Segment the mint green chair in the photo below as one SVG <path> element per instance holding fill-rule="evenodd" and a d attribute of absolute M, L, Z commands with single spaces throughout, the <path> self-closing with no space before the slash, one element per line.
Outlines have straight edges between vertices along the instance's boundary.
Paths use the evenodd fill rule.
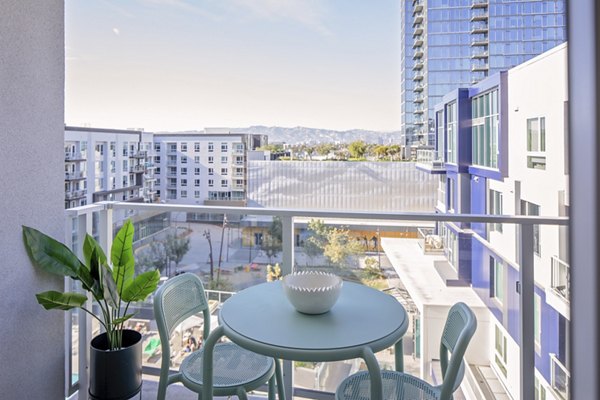
<path fill-rule="evenodd" d="M 440 352 L 440 360 L 443 378 L 443 383 L 438 386 L 434 386 L 414 376 L 396 371 L 382 371 L 383 399 L 388 400 L 450 400 L 455 390 L 459 387 L 464 375 L 464 365 L 463 358 L 468 345 L 476 330 L 477 323 L 475 315 L 467 305 L 461 302 L 456 304 L 450 309 L 441 339 Z M 370 396 L 370 383 L 368 371 L 364 371 L 350 376 L 341 383 L 336 392 L 335 399 L 340 400 L 368 400 Z M 450 359 L 447 357 L 451 353 Z"/>
<path fill-rule="evenodd" d="M 185 273 L 167 280 L 154 295 L 154 312 L 158 327 L 162 349 L 162 359 L 158 395 L 159 400 L 165 400 L 167 386 L 175 382 L 181 382 L 187 388 L 197 393 L 201 400 L 205 372 L 209 373 L 211 378 L 209 383 L 215 396 L 229 396 L 236 395 L 243 400 L 247 399 L 246 392 L 256 389 L 269 382 L 269 400 L 275 400 L 275 377 L 276 363 L 274 359 L 251 352 L 240 347 L 233 343 L 220 343 L 214 346 L 214 351 L 205 358 L 211 361 L 211 368 L 208 372 L 203 368 L 204 358 L 204 347 L 191 353 L 183 360 L 178 373 L 170 374 L 170 361 L 171 357 L 170 338 L 174 328 L 192 315 L 203 313 L 204 321 L 203 338 L 207 339 L 210 332 L 210 315 L 208 303 L 201 280 L 195 274 Z M 281 368 L 277 368 L 279 377 Z"/>

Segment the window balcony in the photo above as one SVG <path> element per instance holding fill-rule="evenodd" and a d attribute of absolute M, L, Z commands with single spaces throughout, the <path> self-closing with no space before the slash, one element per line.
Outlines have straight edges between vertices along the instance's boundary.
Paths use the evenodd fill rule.
<path fill-rule="evenodd" d="M 570 319 L 570 268 L 569 264 L 562 260 L 557 256 L 552 256 L 550 264 L 551 272 L 551 281 L 549 286 L 545 290 L 547 303 L 551 306 L 567 319 Z"/>
<path fill-rule="evenodd" d="M 570 373 L 567 368 L 563 365 L 554 353 L 551 357 L 551 386 L 552 390 L 560 399 L 567 400 L 569 399 L 569 389 Z"/>
<path fill-rule="evenodd" d="M 423 24 L 415 24 L 417 25 L 413 25 L 413 37 L 415 37 L 421 35 L 423 32 Z"/>
<path fill-rule="evenodd" d="M 147 151 L 132 151 L 129 153 L 129 157 L 132 158 L 146 158 L 148 154 Z"/>
<path fill-rule="evenodd" d="M 416 84 L 413 89 L 414 92 L 422 92 L 424 89 L 424 85 L 419 83 L 420 84 Z"/>
<path fill-rule="evenodd" d="M 419 149 L 417 151 L 416 168 L 430 173 L 444 173 L 446 170 L 445 164 L 442 157 L 442 154 L 435 150 L 429 149 Z"/>
<path fill-rule="evenodd" d="M 423 16 L 422 12 L 416 12 L 418 13 L 414 13 L 413 23 L 413 27 L 416 25 L 421 24 L 423 21 Z"/>
<path fill-rule="evenodd" d="M 419 59 L 423 57 L 424 53 L 422 49 L 420 48 L 416 48 L 413 55 L 413 60 Z"/>
<path fill-rule="evenodd" d="M 417 48 L 422 46 L 424 42 L 423 40 L 423 36 L 417 36 L 414 41 L 413 44 L 413 49 Z"/>
<path fill-rule="evenodd" d="M 66 152 L 65 155 L 65 161 L 70 162 L 82 161 L 86 161 L 86 157 L 83 153 L 79 152 Z"/>
<path fill-rule="evenodd" d="M 415 74 L 413 78 L 413 81 L 418 82 L 423 80 L 424 79 L 424 75 L 423 74 L 418 72 L 418 73 Z"/>
<path fill-rule="evenodd" d="M 488 58 L 488 51 L 483 51 L 481 52 L 473 52 L 471 55 L 471 59 L 483 59 Z"/>
<path fill-rule="evenodd" d="M 473 72 L 488 71 L 489 67 L 490 66 L 486 63 L 478 63 L 480 64 L 475 64 L 471 66 L 471 71 Z"/>
<path fill-rule="evenodd" d="M 424 101 L 424 97 L 421 95 L 416 95 L 413 100 L 414 103 L 417 104 L 422 104 Z"/>
<path fill-rule="evenodd" d="M 65 179 L 66 181 L 81 180 L 86 179 L 84 172 L 85 171 L 76 171 L 74 172 L 69 172 L 65 173 Z"/>
<path fill-rule="evenodd" d="M 417 335 L 427 334 L 428 313 L 460 300 L 469 303 L 482 318 L 471 347 L 474 354 L 488 354 L 490 328 L 486 318 L 494 318 L 470 286 L 452 286 L 449 280 L 441 279 L 439 263 L 446 259 L 448 250 L 441 225 L 481 224 L 497 222 L 512 224 L 522 233 L 521 237 L 533 236 L 533 224 L 566 224 L 568 220 L 559 218 L 405 213 L 390 212 L 316 211 L 243 207 L 246 201 L 235 199 L 233 190 L 230 199 L 204 200 L 205 206 L 194 206 L 116 202 L 91 205 L 67 210 L 67 218 L 79 221 L 68 225 L 81 229 L 67 235 L 67 244 L 81 245 L 89 223 L 96 224 L 94 231 L 101 232 L 100 243 L 109 239 L 125 217 L 132 217 L 136 225 L 135 247 L 143 251 L 144 245 L 165 236 L 165 232 L 179 232 L 179 226 L 194 238 L 188 255 L 184 257 L 177 268 L 196 273 L 209 281 L 208 245 L 201 235 L 208 223 L 215 230 L 215 222 L 225 214 L 229 222 L 223 233 L 213 235 L 213 247 L 219 236 L 224 240 L 220 277 L 231 282 L 262 282 L 265 278 L 265 266 L 269 263 L 279 262 L 285 274 L 308 265 L 326 265 L 325 256 L 307 257 L 304 246 L 297 241 L 307 233 L 307 223 L 312 219 L 323 220 L 326 226 L 339 227 L 360 233 L 356 240 L 365 247 L 357 257 L 386 260 L 380 279 L 383 289 L 397 298 L 413 318 L 419 320 L 420 329 L 405 337 L 405 360 L 419 374 L 420 359 L 414 360 L 412 356 L 425 357 L 427 365 L 433 365 L 438 349 L 427 348 L 430 338 Z M 293 380 L 287 383 L 286 390 L 295 396 L 322 399 L 333 399 L 333 392 L 341 380 L 360 367 L 360 359 L 333 363 L 300 363 L 284 362 L 284 368 L 294 372 Z M 76 373 L 87 367 L 86 349 L 90 339 L 99 328 L 93 320 L 89 331 L 88 316 L 82 311 L 76 318 L 68 320 L 73 328 L 68 330 L 70 341 L 67 371 L 72 371 L 74 383 L 86 375 Z M 283 231 L 281 251 L 271 259 L 261 249 L 260 241 L 271 225 L 273 216 L 280 217 Z M 172 366 L 175 370 L 186 355 L 181 350 L 185 335 L 201 336 L 202 320 L 176 329 L 172 337 L 173 355 Z M 139 323 L 144 333 L 144 348 L 152 338 L 158 337 L 153 319 L 152 302 L 150 298 L 146 303 L 136 305 L 132 311 L 136 313 L 135 324 Z M 344 262 L 344 268 L 328 266 L 347 279 L 363 279 L 360 264 L 354 264 L 353 255 Z M 239 287 L 229 290 L 207 291 L 214 322 L 221 303 Z M 157 375 L 161 360 L 160 350 L 143 355 L 145 375 Z M 554 368 L 556 390 L 564 392 L 565 372 L 557 364 Z M 393 366 L 394 354 L 386 351 L 377 354 L 383 368 Z M 436 161 L 438 157 L 434 150 L 418 152 L 419 162 Z M 523 295 L 529 294 L 533 305 L 533 279 L 522 278 Z M 471 254 L 462 249 L 455 254 L 457 264 L 470 263 Z M 533 309 L 518 313 L 520 323 L 533 324 Z M 534 340 L 531 336 L 531 345 L 524 345 L 520 348 L 533 358 L 535 354 Z M 422 373 L 424 379 L 433 380 L 435 375 L 427 367 Z M 175 274 L 175 263 L 163 271 L 164 276 Z M 483 368 L 470 362 L 470 356 L 466 356 L 469 369 Z M 522 265 L 514 271 L 528 268 L 533 270 L 533 265 Z M 85 390 L 85 382 L 79 381 L 79 390 Z M 91 213 L 98 214 L 100 218 L 88 218 Z M 474 235 L 473 231 L 466 229 L 464 234 Z M 528 240 L 521 240 L 518 245 L 522 247 Z M 534 370 L 524 372 L 533 377 Z M 488 359 L 488 370 L 494 362 Z M 194 193 L 188 188 L 188 198 Z M 518 352 L 510 355 L 519 359 Z M 485 375 L 490 380 L 494 373 Z M 167 193 L 167 198 L 177 195 Z M 418 265 L 418 271 L 415 275 L 414 268 Z"/>
<path fill-rule="evenodd" d="M 413 3 L 413 13 L 420 12 L 423 10 L 423 1 L 421 0 L 414 0 Z"/>
<path fill-rule="evenodd" d="M 471 7 L 471 9 L 486 8 L 488 7 L 488 0 L 472 0 Z"/>
<path fill-rule="evenodd" d="M 472 39 L 471 44 L 472 47 L 481 46 L 488 46 L 489 44 L 489 40 L 487 36 L 483 37 L 480 37 Z"/>
<path fill-rule="evenodd" d="M 477 9 L 471 13 L 471 17 L 470 20 L 471 22 L 482 21 L 487 21 L 488 19 L 488 14 L 487 10 Z"/>
<path fill-rule="evenodd" d="M 471 34 L 487 34 L 488 32 L 488 24 L 486 23 L 473 23 L 471 29 Z"/>
<path fill-rule="evenodd" d="M 87 194 L 87 190 L 77 190 L 73 191 L 67 192 L 65 194 L 65 199 L 68 200 L 73 200 L 83 198 L 85 198 Z"/>
<path fill-rule="evenodd" d="M 129 172 L 134 173 L 140 173 L 145 171 L 145 166 L 141 164 L 137 164 L 139 165 L 134 165 L 130 166 L 129 171 Z"/>

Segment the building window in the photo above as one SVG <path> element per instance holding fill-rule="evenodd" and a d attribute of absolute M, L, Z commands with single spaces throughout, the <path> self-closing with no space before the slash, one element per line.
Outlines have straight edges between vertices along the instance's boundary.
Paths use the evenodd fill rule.
<path fill-rule="evenodd" d="M 472 98 L 472 164 L 490 168 L 498 168 L 498 121 L 499 117 L 498 106 L 498 90 L 494 90 Z"/>
<path fill-rule="evenodd" d="M 536 350 L 539 354 L 541 351 L 541 336 L 542 332 L 541 325 L 541 296 L 536 293 L 534 295 L 534 341 Z"/>
<path fill-rule="evenodd" d="M 158 164 L 162 161 L 161 160 L 160 156 L 155 156 L 154 158 L 154 162 L 157 164 Z"/>
<path fill-rule="evenodd" d="M 104 153 L 104 146 L 101 144 L 96 144 L 95 149 L 96 153 L 98 153 L 101 157 Z"/>
<path fill-rule="evenodd" d="M 194 163 L 199 164 L 200 162 L 200 157 L 198 156 L 194 156 Z"/>
<path fill-rule="evenodd" d="M 208 175 L 214 175 L 214 169 L 212 168 L 208 168 Z"/>
<path fill-rule="evenodd" d="M 186 156 L 182 156 L 181 159 L 181 163 L 183 164 L 187 164 L 187 158 Z"/>
<path fill-rule="evenodd" d="M 123 176 L 122 179 L 122 187 L 127 187 L 128 185 L 128 176 Z"/>
<path fill-rule="evenodd" d="M 181 196 L 179 197 L 183 198 L 187 198 L 187 190 L 183 190 L 180 192 Z"/>
<path fill-rule="evenodd" d="M 545 117 L 541 117 L 539 118 L 535 118 L 527 119 L 527 167 L 533 169 L 539 169 L 546 170 L 545 143 Z"/>
<path fill-rule="evenodd" d="M 221 180 L 221 187 L 226 188 L 228 185 L 228 181 L 226 180 Z"/>
<path fill-rule="evenodd" d="M 488 215 L 503 215 L 503 202 L 502 204 L 503 198 L 502 193 L 494 190 L 490 189 L 488 193 L 489 193 L 488 198 Z M 502 223 L 489 223 L 488 226 L 489 231 L 492 232 L 494 231 L 502 233 Z"/>
<path fill-rule="evenodd" d="M 199 176 L 200 174 L 200 168 L 194 168 L 194 175 Z"/>
<path fill-rule="evenodd" d="M 214 158 L 213 156 L 209 156 L 208 159 L 208 163 L 210 164 L 214 163 Z"/>
<path fill-rule="evenodd" d="M 110 171 L 111 173 L 115 173 L 116 171 L 116 162 L 115 160 L 111 160 L 110 163 Z"/>
<path fill-rule="evenodd" d="M 214 144 L 211 142 L 209 142 L 208 145 L 208 152 L 213 152 L 214 150 Z"/>
<path fill-rule="evenodd" d="M 495 363 L 505 377 L 507 376 L 507 340 L 501 330 L 496 324 L 495 329 Z"/>
<path fill-rule="evenodd" d="M 154 148 L 155 152 L 160 152 L 161 148 L 161 144 L 159 143 L 154 143 Z"/>
<path fill-rule="evenodd" d="M 447 158 L 447 162 L 452 163 L 457 163 L 457 108 L 456 101 L 446 106 L 447 127 L 448 145 Z"/>
<path fill-rule="evenodd" d="M 228 157 L 226 156 L 221 156 L 221 163 L 226 164 L 228 161 Z"/>
<path fill-rule="evenodd" d="M 546 400 L 546 388 L 540 381 L 536 375 L 534 383 L 535 389 L 534 400 Z"/>
<path fill-rule="evenodd" d="M 208 181 L 208 185 L 209 187 L 213 187 L 214 185 L 214 181 L 213 179 L 209 179 Z"/>
<path fill-rule="evenodd" d="M 194 191 L 194 196 L 195 198 L 199 198 L 200 196 L 200 191 Z"/>
<path fill-rule="evenodd" d="M 194 152 L 200 152 L 200 143 L 198 142 L 194 142 Z"/>
<path fill-rule="evenodd" d="M 181 170 L 181 174 L 183 175 L 187 175 L 187 169 L 186 167 L 182 167 Z"/>
<path fill-rule="evenodd" d="M 168 146 L 168 151 L 171 152 L 177 152 L 177 144 L 175 143 L 169 143 Z"/>
<path fill-rule="evenodd" d="M 194 181 L 194 185 L 195 187 L 199 187 L 200 185 L 200 181 L 199 179 L 195 179 Z"/>
<path fill-rule="evenodd" d="M 452 179 L 448 179 L 447 201 L 446 202 L 448 211 L 450 212 L 454 212 L 455 208 L 455 181 Z"/>
<path fill-rule="evenodd" d="M 122 163 L 122 168 L 123 172 L 126 172 L 128 169 L 128 160 L 123 160 Z"/>
<path fill-rule="evenodd" d="M 540 206 L 521 199 L 521 215 L 536 216 L 540 216 Z M 539 225 L 533 225 L 534 237 L 534 252 L 537 256 L 541 256 L 540 230 Z"/>
<path fill-rule="evenodd" d="M 126 142 L 122 144 L 122 154 L 123 156 L 127 156 L 128 154 L 128 143 Z"/>
<path fill-rule="evenodd" d="M 180 144 L 181 152 L 187 152 L 187 143 L 182 143 Z"/>
<path fill-rule="evenodd" d="M 111 155 L 112 157 L 116 157 L 116 146 L 115 142 L 110 142 L 110 147 Z"/>
<path fill-rule="evenodd" d="M 505 300 L 505 269 L 503 263 L 499 261 L 494 257 L 490 256 L 490 261 L 491 291 L 490 295 L 498 301 L 498 302 L 503 304 Z"/>
<path fill-rule="evenodd" d="M 187 185 L 187 179 L 181 179 L 181 181 L 180 182 L 182 187 L 188 186 Z"/>
<path fill-rule="evenodd" d="M 221 168 L 221 175 L 225 175 L 224 176 L 228 175 L 228 169 L 226 168 Z"/>
<path fill-rule="evenodd" d="M 221 143 L 221 152 L 227 152 L 228 150 L 228 144 L 226 143 Z"/>

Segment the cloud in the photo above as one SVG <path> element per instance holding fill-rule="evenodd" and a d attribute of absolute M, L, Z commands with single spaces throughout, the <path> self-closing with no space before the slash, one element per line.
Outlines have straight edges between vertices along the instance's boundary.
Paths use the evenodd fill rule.
<path fill-rule="evenodd" d="M 220 20 L 217 16 L 209 12 L 204 9 L 199 5 L 185 0 L 137 0 L 145 5 L 164 6 L 179 9 L 183 11 L 192 13 L 215 20 Z"/>
<path fill-rule="evenodd" d="M 326 12 L 323 1 L 317 0 L 232 0 L 236 5 L 252 12 L 255 16 L 272 20 L 277 19 L 288 19 L 304 25 L 317 32 L 324 35 L 330 35 L 331 33 L 324 23 Z"/>
<path fill-rule="evenodd" d="M 120 30 L 118 28 L 114 27 L 113 26 L 112 31 L 113 33 L 118 36 L 119 34 L 120 36 Z"/>

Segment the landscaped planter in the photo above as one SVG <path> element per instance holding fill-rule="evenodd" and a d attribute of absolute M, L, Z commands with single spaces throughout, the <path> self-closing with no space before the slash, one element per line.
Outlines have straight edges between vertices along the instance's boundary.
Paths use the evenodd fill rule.
<path fill-rule="evenodd" d="M 90 375 L 89 394 L 91 399 L 114 400 L 128 399 L 140 392 L 142 383 L 142 337 L 140 333 L 134 330 L 123 330 L 123 347 L 118 350 L 108 350 L 108 342 L 106 333 L 101 334 L 92 340 L 90 346 Z"/>

